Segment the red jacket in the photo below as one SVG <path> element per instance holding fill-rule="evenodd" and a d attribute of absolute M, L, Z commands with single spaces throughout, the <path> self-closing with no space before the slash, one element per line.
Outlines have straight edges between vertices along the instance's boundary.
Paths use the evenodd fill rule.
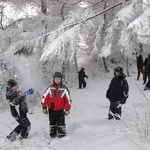
<path fill-rule="evenodd" d="M 53 110 L 60 110 L 64 109 L 66 110 L 70 110 L 71 106 L 70 95 L 70 93 L 67 87 L 64 85 L 59 86 L 57 85 L 52 84 L 47 90 L 43 97 L 42 102 L 42 106 L 47 106 L 45 107 L 51 108 L 52 104 L 54 104 L 53 106 Z"/>

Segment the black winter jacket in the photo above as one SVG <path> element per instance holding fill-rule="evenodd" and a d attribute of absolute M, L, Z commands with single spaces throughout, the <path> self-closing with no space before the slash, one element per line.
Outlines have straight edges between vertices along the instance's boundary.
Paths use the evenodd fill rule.
<path fill-rule="evenodd" d="M 139 69 L 143 69 L 144 64 L 143 61 L 142 55 L 141 54 L 138 58 L 137 56 L 137 68 Z"/>
<path fill-rule="evenodd" d="M 106 97 L 112 102 L 120 102 L 122 104 L 126 103 L 126 99 L 128 98 L 128 94 L 129 88 L 127 80 L 124 78 L 126 77 L 124 74 L 118 77 L 114 77 L 111 81 L 110 86 L 109 84 L 109 89 L 107 90 Z"/>
<path fill-rule="evenodd" d="M 78 73 L 78 79 L 80 80 L 84 80 L 85 76 L 87 79 L 88 77 L 83 70 L 80 70 Z"/>
<path fill-rule="evenodd" d="M 15 117 L 17 121 L 22 118 L 25 118 L 26 116 L 27 111 L 28 113 L 28 109 L 25 99 L 25 97 L 23 97 L 21 92 L 19 91 L 15 91 L 7 87 L 6 90 L 6 98 L 8 101 L 10 105 L 10 108 L 12 116 Z M 17 104 L 19 107 L 19 113 L 16 108 Z"/>

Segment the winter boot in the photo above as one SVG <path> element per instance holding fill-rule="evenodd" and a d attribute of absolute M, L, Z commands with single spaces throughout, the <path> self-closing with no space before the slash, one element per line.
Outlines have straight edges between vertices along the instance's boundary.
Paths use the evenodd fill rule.
<path fill-rule="evenodd" d="M 109 120 L 113 119 L 113 115 L 109 113 L 108 114 L 108 120 Z"/>
<path fill-rule="evenodd" d="M 55 138 L 57 135 L 57 127 L 55 126 L 50 126 L 50 136 L 51 138 Z"/>
<path fill-rule="evenodd" d="M 59 126 L 58 129 L 58 138 L 62 138 L 62 137 L 66 136 L 66 130 L 65 126 Z"/>
<path fill-rule="evenodd" d="M 116 114 L 114 115 L 116 120 L 120 120 L 121 118 L 122 117 L 118 114 Z"/>
<path fill-rule="evenodd" d="M 13 131 L 14 132 L 12 132 L 7 136 L 7 140 L 8 139 L 13 142 L 14 141 L 16 140 L 16 136 L 19 134 L 17 133 Z"/>

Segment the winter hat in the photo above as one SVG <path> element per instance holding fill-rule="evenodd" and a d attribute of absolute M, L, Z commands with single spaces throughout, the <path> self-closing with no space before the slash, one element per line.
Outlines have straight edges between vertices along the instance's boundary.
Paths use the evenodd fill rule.
<path fill-rule="evenodd" d="M 53 80 L 55 78 L 61 78 L 62 80 L 63 76 L 60 72 L 55 72 L 53 76 Z"/>
<path fill-rule="evenodd" d="M 80 69 L 84 71 L 85 69 L 86 68 L 82 68 Z"/>
<path fill-rule="evenodd" d="M 8 87 L 11 88 L 19 84 L 18 83 L 15 79 L 9 79 L 7 82 Z"/>
<path fill-rule="evenodd" d="M 123 74 L 123 68 L 121 67 L 116 67 L 114 70 L 114 72 L 120 72 L 118 73 Z"/>

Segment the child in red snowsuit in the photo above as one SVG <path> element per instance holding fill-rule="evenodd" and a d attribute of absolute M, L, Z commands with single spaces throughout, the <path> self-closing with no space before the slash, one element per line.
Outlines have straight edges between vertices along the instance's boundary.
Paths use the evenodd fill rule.
<path fill-rule="evenodd" d="M 53 83 L 46 91 L 44 95 L 42 100 L 43 112 L 44 114 L 48 114 L 49 112 L 50 130 L 50 136 L 53 138 L 57 136 L 57 133 L 59 138 L 65 136 L 66 134 L 65 116 L 69 114 L 69 109 L 70 111 L 71 105 L 70 94 L 68 88 L 64 85 L 62 83 L 62 74 L 58 72 L 56 72 L 53 76 Z"/>

